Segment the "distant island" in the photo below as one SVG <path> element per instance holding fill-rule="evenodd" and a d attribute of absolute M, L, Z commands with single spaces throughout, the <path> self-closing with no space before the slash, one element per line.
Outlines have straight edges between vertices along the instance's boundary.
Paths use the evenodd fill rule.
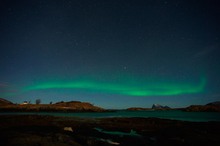
<path fill-rule="evenodd" d="M 143 111 L 152 110 L 150 111 L 155 110 L 180 110 L 188 112 L 220 112 L 220 101 L 216 101 L 218 102 L 212 102 L 205 105 L 191 105 L 185 108 L 171 108 L 167 106 L 163 106 L 159 104 L 154 104 L 153 103 L 152 108 L 135 107 L 128 108 L 125 110 L 132 111 Z"/>
<path fill-rule="evenodd" d="M 220 112 L 220 101 L 215 102 L 209 103 L 205 105 L 192 105 L 186 108 L 184 108 L 184 111 L 193 112 Z"/>
<path fill-rule="evenodd" d="M 133 107 L 126 109 L 129 111 L 140 111 L 153 110 L 171 110 L 171 108 L 167 106 L 163 106 L 159 104 L 153 104 L 151 108 L 147 108 L 137 107 Z"/>
<path fill-rule="evenodd" d="M 27 102 L 25 102 L 21 104 L 15 104 L 5 99 L 1 98 L 0 99 L 0 111 L 3 112 L 33 112 L 37 111 L 54 112 L 102 112 L 111 111 L 113 110 L 108 110 L 101 107 L 95 106 L 92 104 L 88 102 L 73 101 L 65 102 L 63 101 L 52 104 L 31 104 Z M 212 102 L 205 105 L 191 105 L 185 108 L 172 108 L 158 104 L 153 104 L 151 108 L 135 107 L 131 107 L 126 109 L 126 110 L 131 111 L 138 111 L 157 110 L 180 110 L 188 112 L 220 112 L 220 101 L 216 101 L 218 102 Z"/>

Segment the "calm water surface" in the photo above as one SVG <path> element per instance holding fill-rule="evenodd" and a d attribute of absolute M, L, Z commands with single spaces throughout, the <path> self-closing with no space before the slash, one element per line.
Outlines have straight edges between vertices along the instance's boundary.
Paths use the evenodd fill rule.
<path fill-rule="evenodd" d="M 51 112 L 14 112 L 4 113 L 0 113 L 0 115 L 47 115 L 58 116 L 71 117 L 90 118 L 103 118 L 122 117 L 140 117 L 144 118 L 153 117 L 157 118 L 170 119 L 188 121 L 198 121 L 202 122 L 211 121 L 220 121 L 220 113 L 214 112 L 185 112 L 177 110 L 171 111 L 129 111 L 121 110 L 119 111 L 113 112 L 93 113 L 71 113 Z"/>

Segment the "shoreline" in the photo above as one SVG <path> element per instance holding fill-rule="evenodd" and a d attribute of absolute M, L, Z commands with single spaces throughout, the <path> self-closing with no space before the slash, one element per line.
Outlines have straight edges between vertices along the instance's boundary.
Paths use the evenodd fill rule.
<path fill-rule="evenodd" d="M 0 118 L 0 138 L 1 145 L 51 145 L 61 145 L 65 146 L 76 145 L 81 146 L 85 145 L 87 146 L 110 145 L 175 145 L 217 145 L 220 141 L 220 122 L 191 122 L 154 118 L 90 118 L 92 119 L 73 117 L 62 117 L 35 115 L 1 115 Z M 134 133 L 141 136 L 134 136 L 130 135 L 130 131 Z M 98 131 L 95 129 L 101 129 L 105 132 Z M 64 130 L 65 129 L 73 129 L 68 131 Z"/>
<path fill-rule="evenodd" d="M 109 118 L 159 118 L 167 120 L 177 120 L 181 121 L 198 122 L 220 121 L 220 113 L 216 112 L 190 112 L 179 110 L 161 110 L 141 111 L 137 111 L 119 110 L 109 111 L 111 110 L 107 110 L 103 112 L 85 111 L 77 111 L 79 112 L 73 111 L 69 112 L 65 111 L 61 111 L 57 112 L 53 111 L 26 111 L 22 112 L 24 111 L 9 112 L 11 111 L 5 112 L 0 111 L 0 116 L 3 115 L 11 115 L 9 116 L 18 115 L 37 115 L 48 116 L 63 117 L 67 117 L 72 118 L 70 117 L 81 118 L 91 119 L 98 118 L 96 119 Z"/>

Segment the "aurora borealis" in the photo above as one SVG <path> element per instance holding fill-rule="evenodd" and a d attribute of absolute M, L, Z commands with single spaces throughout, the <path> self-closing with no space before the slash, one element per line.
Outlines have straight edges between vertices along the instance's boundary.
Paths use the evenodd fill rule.
<path fill-rule="evenodd" d="M 53 82 L 43 83 L 41 84 L 28 87 L 25 88 L 26 91 L 33 90 L 38 90 L 45 89 L 43 90 L 50 89 L 70 89 L 74 90 L 77 89 L 81 89 L 99 92 L 104 93 L 118 94 L 128 96 L 168 96 L 186 94 L 194 93 L 198 93 L 203 91 L 206 83 L 205 78 L 203 78 L 198 85 L 184 84 L 180 84 L 160 83 L 154 83 L 150 84 L 146 83 L 140 85 L 136 84 L 131 84 L 127 83 L 121 84 L 111 84 L 104 82 L 103 83 L 99 82 L 86 81 L 60 82 Z"/>
<path fill-rule="evenodd" d="M 220 100 L 220 70 L 219 66 L 220 58 L 220 21 L 219 0 L 213 0 L 119 0 L 86 0 L 82 1 L 72 0 L 2 0 L 0 4 L 0 75 L 0 98 L 4 98 L 16 103 L 27 101 L 34 102 L 38 97 L 44 103 L 76 100 L 90 102 L 96 105 L 107 108 L 148 107 L 155 103 L 175 107 L 182 107 L 194 104 L 203 104 Z"/>

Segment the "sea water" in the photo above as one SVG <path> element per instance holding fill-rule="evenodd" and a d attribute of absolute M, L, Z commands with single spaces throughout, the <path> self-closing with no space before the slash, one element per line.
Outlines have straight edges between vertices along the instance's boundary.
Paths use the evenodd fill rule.
<path fill-rule="evenodd" d="M 116 118 L 120 117 L 123 118 L 132 117 L 151 118 L 158 118 L 175 120 L 188 121 L 200 122 L 215 121 L 220 121 L 220 113 L 216 112 L 186 112 L 179 110 L 159 111 L 133 111 L 121 110 L 117 110 L 119 111 L 109 112 L 82 112 L 78 113 L 72 112 L 10 112 L 0 113 L 0 115 L 46 115 L 57 116 L 70 117 L 89 118 Z"/>

